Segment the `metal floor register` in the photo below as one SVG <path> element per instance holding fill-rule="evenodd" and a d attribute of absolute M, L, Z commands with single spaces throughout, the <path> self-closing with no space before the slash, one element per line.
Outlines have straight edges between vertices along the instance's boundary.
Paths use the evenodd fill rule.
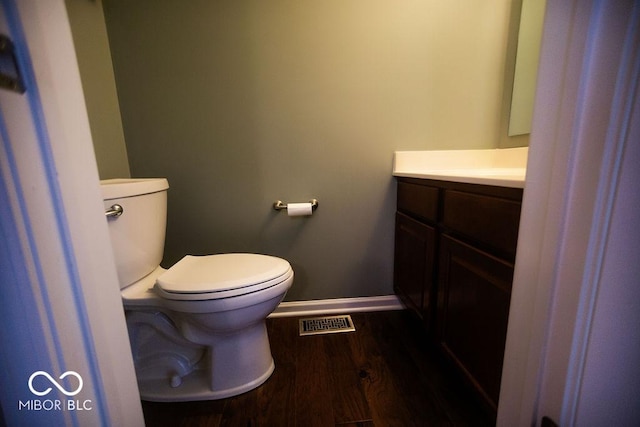
<path fill-rule="evenodd" d="M 355 327 L 350 315 L 341 315 L 337 316 L 328 316 L 300 319 L 299 326 L 300 336 L 334 333 L 347 332 L 355 331 Z"/>

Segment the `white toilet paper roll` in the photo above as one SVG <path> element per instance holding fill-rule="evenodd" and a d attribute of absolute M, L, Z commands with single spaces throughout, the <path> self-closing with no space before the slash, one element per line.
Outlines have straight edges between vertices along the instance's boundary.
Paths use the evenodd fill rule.
<path fill-rule="evenodd" d="M 313 211 L 311 203 L 287 203 L 287 212 L 288 216 L 307 216 L 312 215 Z"/>

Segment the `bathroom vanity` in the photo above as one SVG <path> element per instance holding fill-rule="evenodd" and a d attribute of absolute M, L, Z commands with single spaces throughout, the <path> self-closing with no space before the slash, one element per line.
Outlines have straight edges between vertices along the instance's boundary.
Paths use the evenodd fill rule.
<path fill-rule="evenodd" d="M 397 200 L 394 275 L 394 289 L 406 306 L 416 314 L 443 353 L 470 383 L 490 410 L 495 412 L 498 400 L 512 284 L 527 152 L 519 162 L 507 162 L 507 167 L 499 167 L 500 162 L 482 162 L 477 160 L 491 150 L 471 150 L 471 163 L 466 168 L 464 161 L 447 162 L 437 156 L 447 152 L 419 152 L 433 154 L 430 158 L 438 168 L 421 163 L 421 168 L 407 167 L 397 152 L 394 167 L 394 175 L 397 179 Z"/>

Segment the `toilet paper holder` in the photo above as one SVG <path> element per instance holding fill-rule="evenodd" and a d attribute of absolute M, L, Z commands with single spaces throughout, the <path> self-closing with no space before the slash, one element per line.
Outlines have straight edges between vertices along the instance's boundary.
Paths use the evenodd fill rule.
<path fill-rule="evenodd" d="M 284 210 L 286 210 L 288 205 L 279 200 L 277 200 L 273 205 L 273 209 L 277 211 Z M 317 199 L 312 199 L 308 202 L 311 203 L 312 211 L 314 211 L 317 209 L 318 205 L 319 204 Z"/>

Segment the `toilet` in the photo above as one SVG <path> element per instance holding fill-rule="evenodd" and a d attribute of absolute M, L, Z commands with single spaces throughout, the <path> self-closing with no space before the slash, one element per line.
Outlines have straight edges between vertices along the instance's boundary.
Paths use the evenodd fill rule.
<path fill-rule="evenodd" d="M 197 256 L 187 255 L 167 270 L 159 266 L 163 256 L 166 222 L 168 180 L 161 178 L 145 179 L 111 179 L 100 182 L 113 249 L 139 389 L 142 400 L 170 402 L 219 399 L 237 395 L 256 388 L 269 378 L 275 367 L 268 338 L 265 321 L 282 300 L 293 281 L 293 270 L 286 260 L 268 255 L 237 253 Z"/>

